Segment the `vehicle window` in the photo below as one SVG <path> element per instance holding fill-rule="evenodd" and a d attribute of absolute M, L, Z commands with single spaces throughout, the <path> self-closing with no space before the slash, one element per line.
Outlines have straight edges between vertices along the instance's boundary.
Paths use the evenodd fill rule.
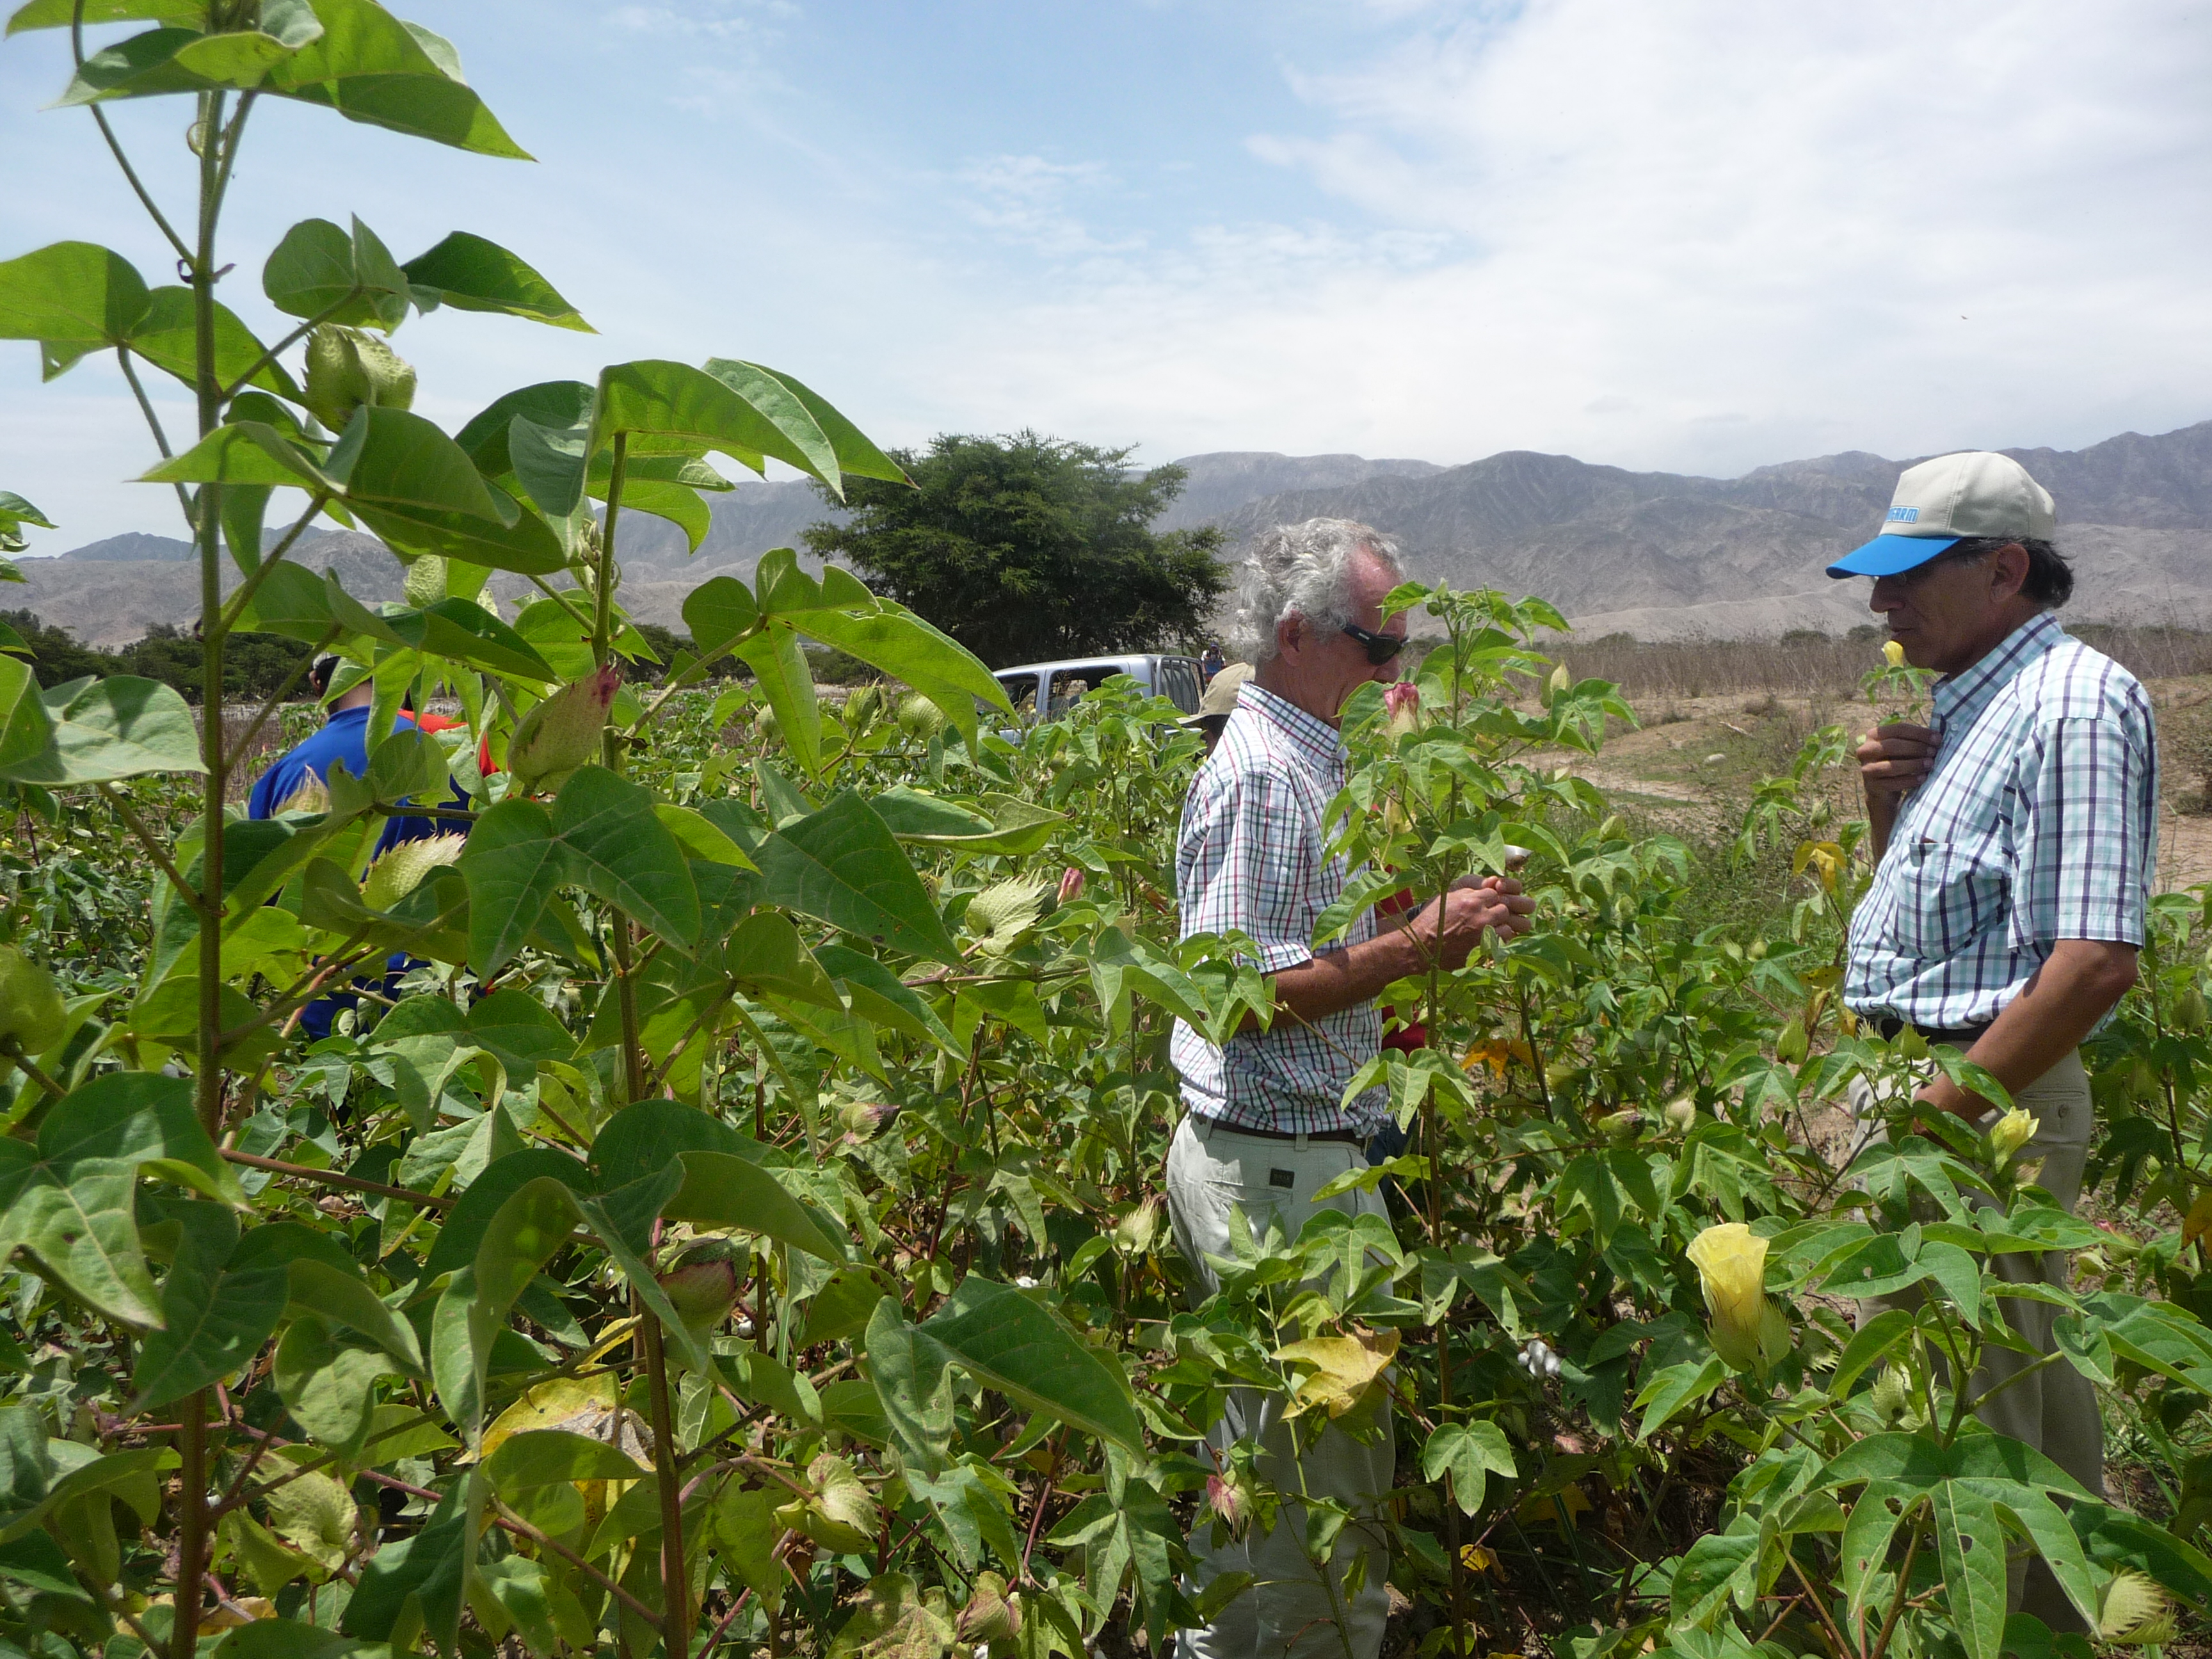
<path fill-rule="evenodd" d="M 1162 664 L 1166 683 L 1162 690 L 1184 714 L 1194 714 L 1197 710 L 1201 696 L 1194 666 L 1187 660 L 1175 659 Z"/>
<path fill-rule="evenodd" d="M 1036 719 L 1038 678 L 1036 674 L 1023 673 L 997 676 L 1014 708 L 1018 720 L 1025 724 Z"/>
<path fill-rule="evenodd" d="M 1111 676 L 1126 672 L 1122 665 L 1109 662 L 1073 665 L 1056 672 L 1052 678 L 1048 701 L 1046 719 L 1056 718 L 1066 714 L 1080 698 L 1102 686 Z"/>

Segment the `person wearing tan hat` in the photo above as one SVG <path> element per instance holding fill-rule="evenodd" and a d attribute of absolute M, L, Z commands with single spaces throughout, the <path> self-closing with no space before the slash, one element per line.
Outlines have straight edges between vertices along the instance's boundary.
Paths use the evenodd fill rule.
<path fill-rule="evenodd" d="M 1250 663 L 1231 663 L 1213 672 L 1197 712 L 1182 720 L 1184 726 L 1199 732 L 1205 738 L 1206 757 L 1211 757 L 1237 705 L 1240 690 L 1255 675 Z"/>
<path fill-rule="evenodd" d="M 2154 866 L 2158 767 L 2150 705 L 2132 674 L 2065 633 L 2052 613 L 2071 596 L 2074 574 L 2056 548 L 2052 497 L 2016 462 L 1994 452 L 1940 456 L 1905 471 L 1880 535 L 1829 568 L 1830 575 L 1874 577 L 1869 603 L 1910 664 L 1936 672 L 1930 725 L 1894 721 L 1867 733 L 1857 750 L 1877 870 L 1850 922 L 1844 1001 L 1887 1037 L 1910 1025 L 1929 1044 L 1954 1047 L 1996 1078 L 2037 1125 L 2018 1160 L 2041 1162 L 2036 1181 L 2070 1212 L 2078 1200 L 2094 1113 L 2078 1047 L 2135 984 Z M 2066 1358 L 2046 1362 L 1989 1344 L 1968 1388 L 1985 1425 L 2042 1451 L 2096 1497 L 2104 1493 L 2101 1424 L 2092 1384 Z M 2042 1561 L 2021 1559 L 2013 1566 L 2010 1601 L 2055 1629 L 2086 1629 L 2094 1611 L 2075 1607 Z M 1997 1109 L 1932 1068 L 1912 1097 L 1917 1112 L 1946 1111 L 1986 1128 Z M 2018 1251 L 1989 1258 L 2002 1279 L 2064 1288 L 2071 1280 L 2066 1252 Z M 2038 1354 L 2054 1354 L 2054 1306 L 2018 1297 L 2002 1301 L 2008 1321 Z M 1863 1079 L 1853 1085 L 1853 1106 L 1869 1121 L 1879 1113 Z M 1917 1305 L 1911 1292 L 1862 1301 L 1863 1319 L 1887 1305 Z"/>

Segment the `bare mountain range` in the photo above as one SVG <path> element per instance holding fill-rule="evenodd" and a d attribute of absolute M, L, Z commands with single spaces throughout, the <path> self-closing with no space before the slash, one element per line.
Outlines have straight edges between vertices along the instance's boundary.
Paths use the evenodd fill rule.
<path fill-rule="evenodd" d="M 1829 582 L 1821 567 L 1877 528 L 1899 471 L 1911 463 L 1854 452 L 1769 466 L 1729 480 L 1625 470 L 1530 452 L 1508 452 L 1451 469 L 1420 461 L 1228 452 L 1184 458 L 1188 483 L 1159 527 L 1218 524 L 1236 543 L 1268 525 L 1322 515 L 1359 518 L 1401 539 L 1416 574 L 1548 597 L 1585 632 L 1628 631 L 1645 638 L 1770 636 L 1797 626 L 1839 632 L 1865 619 L 1863 584 Z M 2075 557 L 2079 585 L 2073 612 L 2086 620 L 2212 622 L 2212 421 L 2155 436 L 2125 434 L 2082 450 L 2009 449 L 2057 497 L 2062 548 Z M 27 586 L 0 595 L 0 609 L 24 605 L 97 645 L 117 646 L 197 613 L 197 588 L 185 542 L 132 533 L 50 558 L 19 559 Z M 681 598 L 708 573 L 746 574 L 768 548 L 797 544 L 804 526 L 828 515 L 811 484 L 754 481 L 713 501 L 713 526 L 698 554 L 688 558 L 676 529 L 643 515 L 624 520 L 625 602 L 641 618 L 678 625 Z M 371 538 L 335 531 L 315 537 L 296 554 L 311 568 L 336 568 L 349 591 L 369 601 L 400 596 L 399 564 Z M 529 590 L 521 579 L 497 576 L 493 591 L 511 600 Z"/>

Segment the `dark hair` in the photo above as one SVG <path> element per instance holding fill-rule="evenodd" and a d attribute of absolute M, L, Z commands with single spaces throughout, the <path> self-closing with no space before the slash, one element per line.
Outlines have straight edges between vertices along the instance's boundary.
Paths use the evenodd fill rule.
<path fill-rule="evenodd" d="M 307 678 L 309 687 L 319 697 L 327 691 L 341 659 L 334 653 L 322 656 L 317 659 L 310 668 Z"/>
<path fill-rule="evenodd" d="M 1963 562 L 1984 557 L 2008 545 L 2019 544 L 2027 554 L 2028 567 L 2020 591 L 2033 601 L 2053 610 L 2063 606 L 2070 599 L 2075 580 L 2069 563 L 2048 539 L 1990 536 L 1960 538 L 1943 556 L 1947 560 Z"/>

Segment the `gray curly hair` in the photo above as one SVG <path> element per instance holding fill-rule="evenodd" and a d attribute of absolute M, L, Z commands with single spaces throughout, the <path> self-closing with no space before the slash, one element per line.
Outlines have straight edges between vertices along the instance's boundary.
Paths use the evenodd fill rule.
<path fill-rule="evenodd" d="M 1402 557 L 1396 542 L 1365 524 L 1344 519 L 1316 518 L 1294 525 L 1276 526 L 1260 536 L 1240 566 L 1236 604 L 1228 631 L 1228 642 L 1238 659 L 1259 665 L 1278 655 L 1277 624 L 1294 614 L 1331 633 L 1353 621 L 1351 592 L 1353 563 L 1364 550 L 1378 558 L 1395 574 L 1402 574 Z"/>

